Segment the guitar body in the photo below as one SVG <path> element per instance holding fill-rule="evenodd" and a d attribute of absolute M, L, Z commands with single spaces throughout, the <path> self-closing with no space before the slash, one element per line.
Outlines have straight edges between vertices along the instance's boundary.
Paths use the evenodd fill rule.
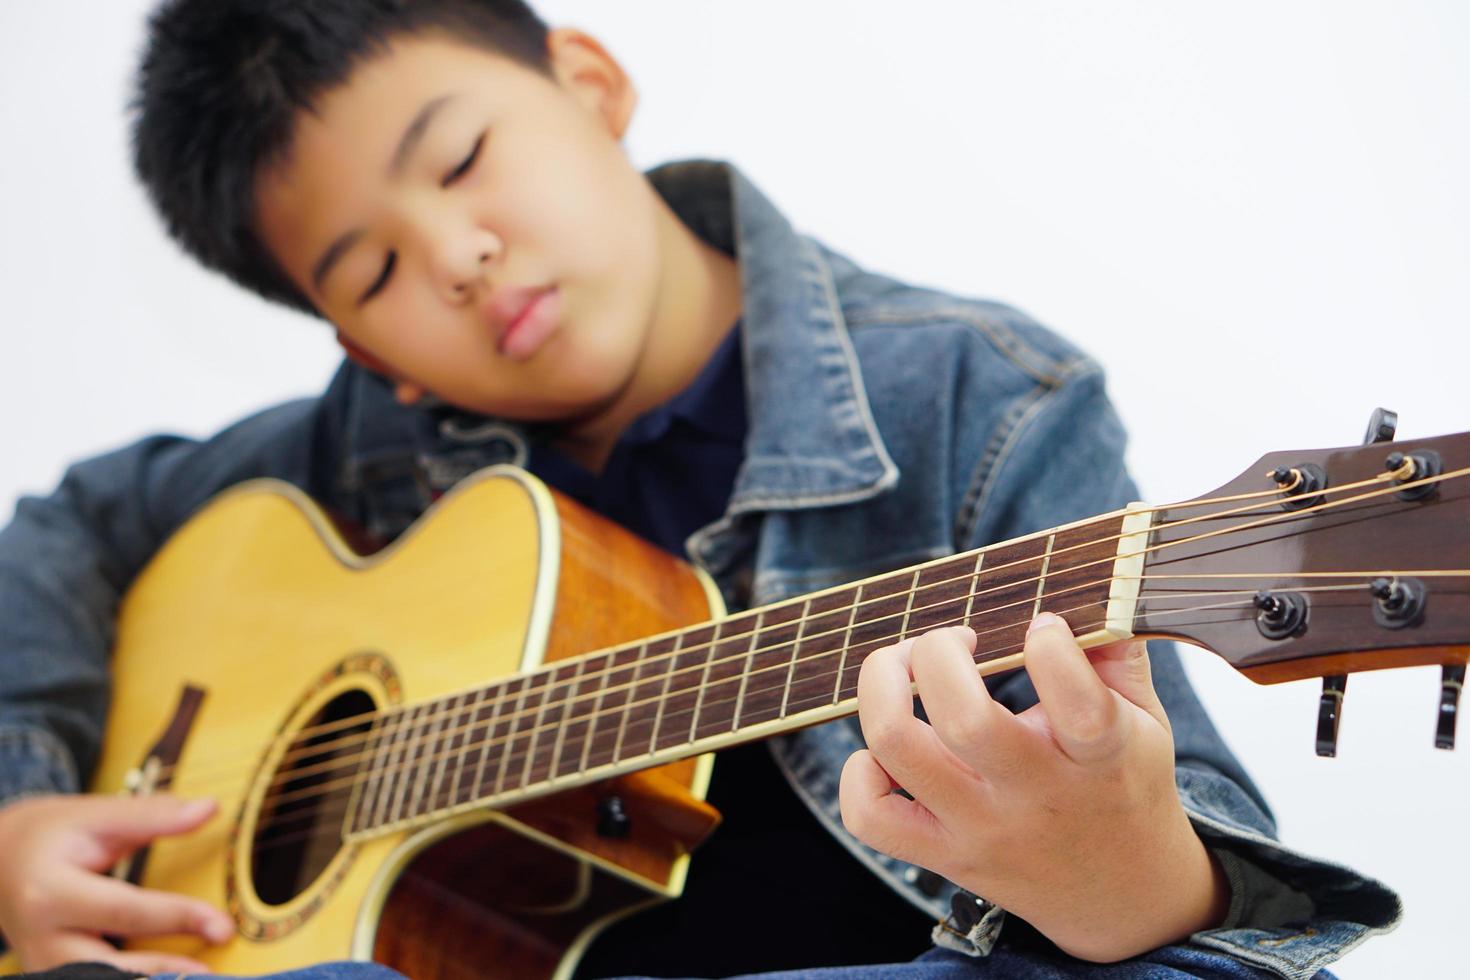
<path fill-rule="evenodd" d="M 569 975 L 584 944 L 611 919 L 681 892 L 689 851 L 719 820 L 703 799 L 713 759 L 709 754 L 527 802 L 501 812 L 473 809 L 430 825 L 343 843 L 344 807 L 291 805 L 330 797 L 331 783 L 270 785 L 294 732 L 365 711 L 450 695 L 554 660 L 718 616 L 723 612 L 707 577 L 548 490 L 519 469 L 486 470 L 460 485 L 388 549 L 367 557 L 350 550 L 323 513 L 294 488 L 263 480 L 224 493 L 182 528 L 148 566 L 124 600 L 114 658 L 113 698 L 93 792 L 164 791 L 218 799 L 220 813 L 198 833 L 156 841 L 137 861 L 143 886 L 194 895 L 231 911 L 239 934 L 221 948 L 184 938 L 136 944 L 184 953 L 225 974 L 257 974 L 326 960 L 375 959 L 411 976 L 535 978 Z M 624 836 L 598 834 L 599 803 L 616 794 L 630 818 Z M 135 775 L 172 725 L 177 765 Z M 192 717 L 178 707 L 194 698 Z"/>

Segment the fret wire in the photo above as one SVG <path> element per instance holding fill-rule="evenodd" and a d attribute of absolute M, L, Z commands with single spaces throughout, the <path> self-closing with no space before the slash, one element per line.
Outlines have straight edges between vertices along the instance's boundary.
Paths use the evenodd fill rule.
<path fill-rule="evenodd" d="M 761 625 L 765 610 L 758 610 L 752 630 L 750 644 L 745 655 L 746 665 L 742 672 L 732 720 L 731 731 L 738 730 L 740 716 L 742 712 L 745 695 L 758 637 L 761 630 Z"/>
<path fill-rule="evenodd" d="M 983 550 L 978 552 L 970 584 L 969 595 L 964 614 L 964 622 L 967 626 L 972 618 L 973 603 L 978 589 L 979 578 L 987 551 Z"/>
<path fill-rule="evenodd" d="M 635 697 L 640 673 L 648 652 L 648 644 L 645 640 L 640 646 L 638 658 L 634 661 L 632 678 L 630 679 L 627 698 L 622 708 L 622 714 L 613 752 L 613 761 L 618 762 L 622 760 L 621 752 L 628 723 L 629 712 Z"/>
<path fill-rule="evenodd" d="M 389 784 L 396 772 L 394 768 L 394 751 L 406 723 L 407 711 L 400 711 L 391 716 L 392 732 L 387 737 L 385 744 L 385 768 L 379 786 L 373 821 L 374 826 L 380 826 L 385 822 L 388 815 L 387 809 L 390 803 L 392 793 Z"/>
<path fill-rule="evenodd" d="M 917 591 L 920 574 L 920 570 L 916 569 L 913 574 L 908 593 L 902 620 L 899 631 L 900 640 L 906 637 L 908 632 L 908 625 L 912 610 L 913 601 Z"/>
<path fill-rule="evenodd" d="M 1045 554 L 1042 558 L 1042 566 L 1037 579 L 1037 588 L 1035 602 L 1032 615 L 1033 619 L 1040 613 L 1043 594 L 1056 534 L 1048 535 Z"/>
<path fill-rule="evenodd" d="M 531 677 L 527 676 L 518 691 L 516 697 L 516 707 L 511 718 L 505 739 L 502 743 L 502 755 L 499 763 L 494 790 L 496 796 L 503 791 L 504 783 L 508 774 L 510 758 L 526 698 L 531 688 Z"/>
<path fill-rule="evenodd" d="M 856 588 L 847 625 L 845 629 L 842 642 L 840 646 L 841 656 L 834 685 L 833 704 L 839 703 L 842 684 L 842 676 L 845 669 L 847 656 L 851 646 L 851 636 L 855 623 L 857 611 L 860 606 L 863 587 L 860 583 Z"/>
<path fill-rule="evenodd" d="M 548 775 L 553 778 L 557 775 L 558 764 L 567 729 L 571 726 L 566 708 L 576 696 L 576 690 L 588 659 L 582 658 L 577 660 L 573 675 L 568 682 L 568 694 L 565 702 L 562 707 L 562 711 L 557 728 L 557 737 L 553 749 L 552 756 L 548 771 Z"/>
<path fill-rule="evenodd" d="M 591 747 L 594 743 L 596 724 L 602 708 L 606 691 L 613 669 L 615 655 L 610 653 L 606 659 L 606 669 L 600 671 L 600 685 L 592 708 L 589 717 L 588 726 L 584 739 L 583 751 L 578 764 L 578 772 L 585 771 L 588 767 L 588 761 Z"/>
<path fill-rule="evenodd" d="M 698 720 L 707 688 L 715 651 L 718 646 L 723 621 L 717 621 L 714 625 L 714 630 L 707 644 L 708 649 L 698 688 L 695 705 L 691 719 L 689 741 L 696 741 Z"/>
<path fill-rule="evenodd" d="M 651 729 L 649 741 L 648 753 L 653 753 L 656 749 L 656 744 L 664 708 L 667 702 L 669 689 L 673 674 L 673 669 L 686 633 L 680 632 L 674 636 L 674 644 L 667 654 L 666 668 L 660 695 L 657 700 L 655 715 Z"/>
<path fill-rule="evenodd" d="M 401 731 L 390 753 L 389 762 L 393 776 L 384 817 L 386 822 L 391 823 L 395 818 L 395 807 L 401 793 L 404 773 L 403 761 L 407 755 L 408 747 L 412 739 L 412 724 L 414 715 L 419 706 L 415 705 L 405 710 L 401 724 Z"/>
<path fill-rule="evenodd" d="M 457 704 L 464 696 L 462 693 L 449 701 L 450 707 L 436 737 L 443 746 L 442 758 L 438 759 L 438 765 L 430 767 L 436 770 L 435 775 L 427 788 L 426 799 L 431 810 L 436 808 L 441 787 L 449 766 L 451 752 L 449 747 L 453 740 L 453 730 L 448 723 L 456 718 L 461 705 Z"/>
<path fill-rule="evenodd" d="M 795 666 L 797 661 L 801 642 L 812 600 L 808 597 L 798 618 L 797 634 L 792 644 L 792 653 L 790 662 L 788 666 L 783 695 L 778 715 L 782 718 L 786 717 L 787 708 Z"/>
<path fill-rule="evenodd" d="M 536 742 L 541 732 L 548 700 L 553 682 L 553 670 L 542 670 L 545 677 L 545 684 L 540 688 L 541 696 L 536 712 L 536 719 L 530 731 L 530 737 L 519 785 L 523 787 L 530 782 L 531 763 L 535 755 Z"/>
<path fill-rule="evenodd" d="M 494 738 L 500 712 L 505 700 L 505 685 L 499 685 L 503 689 L 494 698 L 490 716 L 486 730 L 486 744 L 481 746 L 480 756 L 470 790 L 470 799 L 476 799 L 482 796 L 482 788 L 484 784 L 484 771 L 490 754 L 491 742 Z M 483 697 L 475 712 L 476 721 L 483 705 Z M 488 694 L 489 687 L 482 690 Z"/>
<path fill-rule="evenodd" d="M 468 754 L 463 751 L 472 736 L 474 715 L 485 689 L 481 688 L 476 691 L 461 695 L 462 700 L 459 711 L 463 711 L 468 707 L 463 728 L 464 732 L 463 739 L 457 750 L 457 765 L 454 778 L 447 797 L 451 805 L 457 804 Z M 473 706 L 468 704 L 472 693 L 476 699 Z"/>
<path fill-rule="evenodd" d="M 376 786 L 374 773 L 378 765 L 377 755 L 381 750 L 381 734 L 383 723 L 383 717 L 381 713 L 371 726 L 365 749 L 358 760 L 358 768 L 354 778 L 354 792 L 358 794 L 351 825 L 356 830 L 364 830 L 367 819 L 364 810 L 371 810 L 373 800 L 372 795 L 372 788 Z"/>
<path fill-rule="evenodd" d="M 411 770 L 412 758 L 417 736 L 416 732 L 418 717 L 423 712 L 425 705 L 413 706 L 409 713 L 406 726 L 406 734 L 401 755 L 397 764 L 400 768 L 400 778 L 394 795 L 394 799 L 389 812 L 389 822 L 394 823 L 400 819 L 407 786 L 411 781 L 412 774 Z"/>
<path fill-rule="evenodd" d="M 410 787 L 404 799 L 407 819 L 415 816 L 415 809 L 423 799 L 425 790 L 432 765 L 423 766 L 422 762 L 430 753 L 434 737 L 433 733 L 440 720 L 437 712 L 433 710 L 433 702 L 427 702 L 419 720 L 423 723 L 409 761 L 410 771 L 414 778 L 409 783 Z"/>

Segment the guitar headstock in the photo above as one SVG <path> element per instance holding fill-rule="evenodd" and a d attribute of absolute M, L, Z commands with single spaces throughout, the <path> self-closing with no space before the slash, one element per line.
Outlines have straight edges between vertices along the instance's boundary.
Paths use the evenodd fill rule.
<path fill-rule="evenodd" d="M 1267 683 L 1317 676 L 1326 678 L 1318 752 L 1332 755 L 1338 708 L 1348 672 L 1427 664 L 1445 665 L 1437 745 L 1451 747 L 1458 694 L 1470 654 L 1470 433 L 1391 443 L 1392 415 L 1374 414 L 1378 441 L 1355 447 L 1270 453 L 1214 492 L 1157 510 L 1146 556 L 1134 631 L 1141 634 L 1170 637 L 1208 648 L 1255 681 Z"/>

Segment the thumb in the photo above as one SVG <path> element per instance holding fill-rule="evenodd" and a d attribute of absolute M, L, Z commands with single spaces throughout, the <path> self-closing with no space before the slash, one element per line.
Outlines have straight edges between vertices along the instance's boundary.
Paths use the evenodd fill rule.
<path fill-rule="evenodd" d="M 120 850 L 129 850 L 140 846 L 158 837 L 184 833 L 196 829 L 213 817 L 217 810 L 217 802 L 211 799 L 184 799 L 168 795 L 133 797 L 91 797 L 79 823 L 102 842 Z"/>
<path fill-rule="evenodd" d="M 1086 651 L 1100 679 L 1110 688 L 1152 716 L 1167 730 L 1170 726 L 1162 704 L 1152 683 L 1150 661 L 1145 641 L 1133 638 Z"/>

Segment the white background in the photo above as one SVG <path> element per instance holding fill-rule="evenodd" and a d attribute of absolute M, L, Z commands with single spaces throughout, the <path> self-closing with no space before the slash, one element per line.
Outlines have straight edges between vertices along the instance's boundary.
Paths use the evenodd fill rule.
<path fill-rule="evenodd" d="M 1013 302 L 1074 339 L 1109 367 L 1113 394 L 1132 432 L 1131 462 L 1151 501 L 1197 496 L 1236 475 L 1266 450 L 1355 444 L 1374 405 L 1396 408 L 1406 437 L 1470 429 L 1461 383 L 1470 349 L 1470 191 L 1470 7 L 1454 3 L 1150 3 L 710 2 L 554 0 L 541 6 L 548 19 L 592 28 L 629 67 L 643 94 L 628 150 L 640 165 L 697 155 L 734 159 L 800 226 L 871 267 L 922 283 Z M 4 418 L 0 497 L 51 487 L 66 461 L 162 428 L 204 435 L 256 406 L 320 389 L 337 360 L 326 329 L 313 321 L 271 308 L 198 271 L 164 240 L 130 175 L 123 110 L 125 82 L 140 42 L 145 0 L 0 0 L 0 418 Z M 1259 689 L 1203 651 L 1187 659 L 1202 697 L 1275 806 L 1285 841 L 1377 874 L 1403 891 L 1406 923 L 1341 961 L 1342 977 L 1466 975 L 1466 832 L 1470 827 L 1470 745 L 1456 755 L 1431 748 L 1438 668 L 1353 677 L 1336 761 L 1312 755 L 1316 682 Z"/>

